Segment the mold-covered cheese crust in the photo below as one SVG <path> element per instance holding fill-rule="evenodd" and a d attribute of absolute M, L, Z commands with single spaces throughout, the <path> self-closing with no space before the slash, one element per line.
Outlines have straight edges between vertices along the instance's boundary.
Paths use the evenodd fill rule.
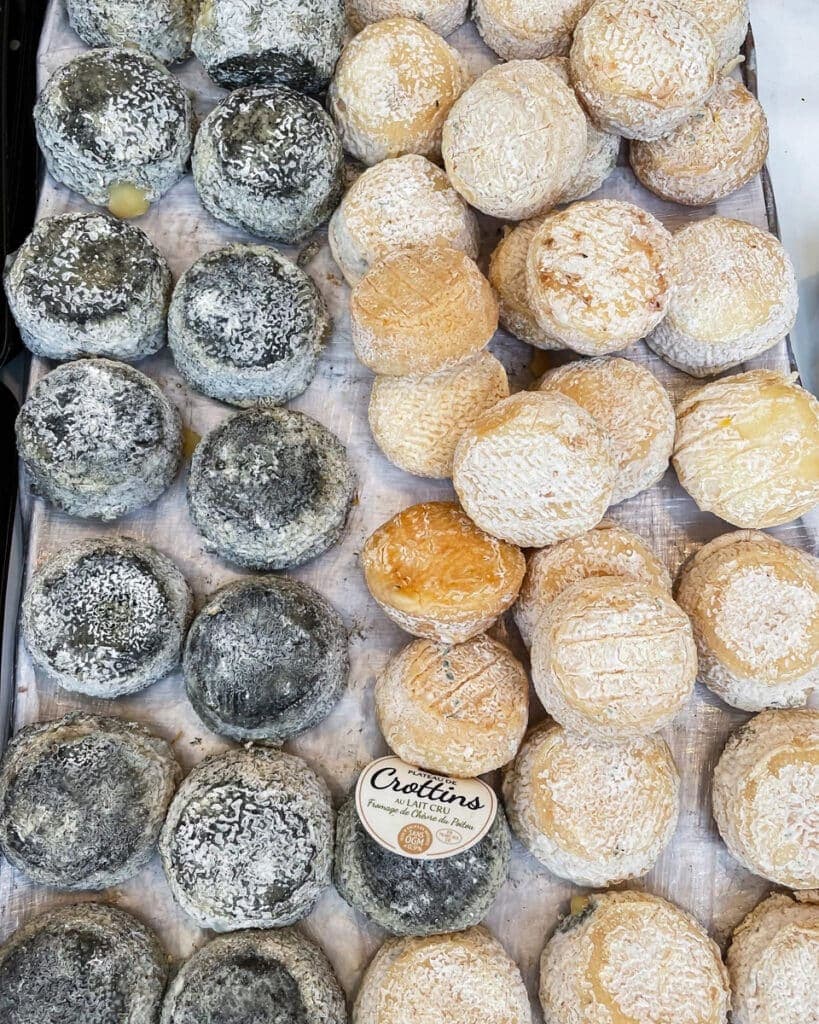
<path fill-rule="evenodd" d="M 184 780 L 172 801 L 160 838 L 161 860 L 172 894 L 181 907 L 203 927 L 221 931 L 284 926 L 306 917 L 330 881 L 332 863 L 334 818 L 327 784 L 302 760 L 271 747 L 248 747 L 209 757 L 197 765 Z"/>
<path fill-rule="evenodd" d="M 288 409 L 251 409 L 222 422 L 205 436 L 194 451 L 188 483 L 188 505 L 192 520 L 205 539 L 207 546 L 225 559 L 250 568 L 275 569 L 298 565 L 319 555 L 338 540 L 344 528 L 355 491 L 355 479 L 344 448 L 338 438 L 310 416 Z"/>
<path fill-rule="evenodd" d="M 52 177 L 96 205 L 107 205 L 111 186 L 125 184 L 138 188 L 149 202 L 160 198 L 185 172 L 193 141 L 194 127 L 191 99 L 175 77 L 152 56 L 132 48 L 101 48 L 78 54 L 53 73 L 43 89 L 33 110 L 37 137 Z"/>
<path fill-rule="evenodd" d="M 347 0 L 346 7 L 348 20 L 354 31 L 359 31 L 369 24 L 395 17 L 407 17 L 416 18 L 440 36 L 447 36 L 467 20 L 469 4 L 468 0 Z"/>
<path fill-rule="evenodd" d="M 819 888 L 819 825 L 816 814 L 816 794 L 819 787 L 819 711 L 808 709 L 761 712 L 730 737 L 714 771 L 712 795 L 713 813 L 721 835 L 732 855 L 748 870 L 781 885 L 798 890 Z"/>
<path fill-rule="evenodd" d="M 522 665 L 502 643 L 483 634 L 455 646 L 418 638 L 396 654 L 376 679 L 375 704 L 379 725 L 389 746 L 405 761 L 434 772 L 466 778 L 494 771 L 514 758 L 527 727 L 529 679 Z"/>
<path fill-rule="evenodd" d="M 7 263 L 4 278 L 7 300 L 25 346 L 36 355 L 60 361 L 86 356 L 99 356 L 133 362 L 158 351 L 165 343 L 165 322 L 171 291 L 171 272 L 163 256 L 139 228 L 100 214 L 65 214 L 39 220 L 28 238 Z"/>
<path fill-rule="evenodd" d="M 75 712 L 59 720 L 25 727 L 12 739 L 0 766 L 0 848 L 9 862 L 35 882 L 65 889 L 100 889 L 119 884 L 137 873 L 152 856 L 166 810 L 181 772 L 167 743 L 136 723 Z"/>
<path fill-rule="evenodd" d="M 414 18 L 394 17 L 367 26 L 344 47 L 328 92 L 328 106 L 341 134 L 345 150 L 369 167 L 387 158 L 413 153 L 435 159 L 440 157 L 442 127 L 450 109 L 467 84 L 468 76 L 460 54 L 443 39 Z"/>
<path fill-rule="evenodd" d="M 634 533 L 608 520 L 603 520 L 598 526 L 586 533 L 532 553 L 528 559 L 526 575 L 514 611 L 515 620 L 526 647 L 530 646 L 539 620 L 550 604 L 568 585 L 590 577 L 617 576 L 656 584 L 671 591 L 671 581 L 667 568 L 644 541 Z"/>
<path fill-rule="evenodd" d="M 726 961 L 731 980 L 733 1024 L 803 1024 L 811 1018 L 810 1007 L 815 1005 L 816 979 L 819 974 L 819 907 L 815 891 L 797 895 L 773 894 L 756 906 L 734 930 Z"/>
<path fill-rule="evenodd" d="M 760 531 L 738 531 L 724 534 L 702 547 L 683 568 L 676 589 L 676 600 L 691 618 L 698 649 L 698 679 L 729 704 L 753 712 L 767 708 L 804 706 L 812 690 L 819 684 L 819 560 Z"/>
<path fill-rule="evenodd" d="M 779 372 L 759 369 L 716 380 L 695 390 L 677 406 L 677 430 L 672 461 L 681 484 L 703 511 L 709 511 L 733 525 L 748 529 L 760 529 L 793 521 L 819 504 L 819 402 L 791 378 Z"/>
<path fill-rule="evenodd" d="M 649 734 L 667 726 L 690 698 L 696 676 L 696 649 L 689 620 L 663 586 L 615 577 L 592 577 L 569 585 L 554 599 L 535 627 L 531 650 L 533 683 L 545 710 L 565 727 L 602 740 L 614 740 Z"/>
<path fill-rule="evenodd" d="M 504 812 L 500 807 L 488 833 L 472 847 L 450 857 L 429 860 L 408 858 L 384 848 L 366 831 L 359 818 L 354 797 L 349 797 L 338 813 L 335 854 L 334 881 L 339 894 L 354 908 L 393 934 L 422 936 L 462 930 L 480 922 L 508 877 L 511 840 Z"/>
<path fill-rule="evenodd" d="M 329 962 L 319 946 L 293 928 L 273 931 L 252 930 L 217 936 L 193 954 L 182 966 L 168 987 L 164 1000 L 159 1024 L 225 1024 L 229 1021 L 241 1021 L 245 1024 L 281 1023 L 292 1024 L 347 1024 L 344 994 Z"/>
<path fill-rule="evenodd" d="M 363 978 L 353 1010 L 352 1024 L 484 1024 L 531 1024 L 531 1011 L 526 989 L 518 968 L 497 940 L 483 927 L 473 927 L 465 931 L 432 937 L 393 939 L 384 943 L 370 964 Z"/>
<path fill-rule="evenodd" d="M 68 1024 L 155 1024 L 167 976 L 167 959 L 154 934 L 128 913 L 99 903 L 85 902 L 58 907 L 39 915 L 22 926 L 0 947 L 0 1018 L 6 1024 L 35 1024 L 54 1021 Z"/>
<path fill-rule="evenodd" d="M 51 556 L 33 572 L 22 605 L 21 630 L 36 670 L 64 689 L 106 699 L 140 691 L 166 675 L 178 665 L 185 632 L 192 616 L 193 597 L 183 576 L 172 561 L 149 546 L 120 537 L 77 541 Z"/>
<path fill-rule="evenodd" d="M 622 350 L 646 335 L 663 319 L 673 292 L 675 268 L 672 236 L 654 216 L 633 204 L 617 200 L 602 199 L 576 203 L 546 216 L 530 241 L 526 262 L 528 302 L 542 330 L 568 347 L 585 355 L 603 355 Z"/>
<path fill-rule="evenodd" d="M 301 92 L 316 93 L 326 88 L 341 50 L 345 27 L 344 0 L 207 0 L 203 0 L 199 9 L 193 34 L 193 51 L 209 75 L 217 84 L 229 89 L 250 85 L 285 85 Z"/>
<path fill-rule="evenodd" d="M 668 467 L 674 441 L 676 422 L 674 410 L 669 394 L 657 378 L 645 367 L 624 358 L 600 358 L 569 363 L 547 373 L 538 387 L 542 391 L 558 391 L 572 399 L 593 416 L 599 427 L 610 438 L 617 464 L 617 474 L 611 504 L 616 504 L 641 492 L 659 481 Z"/>
<path fill-rule="evenodd" d="M 219 590 L 197 615 L 186 638 L 183 665 L 187 695 L 200 718 L 214 731 L 240 741 L 263 740 L 282 742 L 320 722 L 330 711 L 345 689 L 349 667 L 347 632 L 340 615 L 318 592 L 301 582 L 284 577 L 243 579 Z"/>
<path fill-rule="evenodd" d="M 693 917 L 661 898 L 642 892 L 624 891 L 590 895 L 584 909 L 563 921 L 546 945 L 541 959 L 540 998 L 546 1024 L 660 1024 L 669 1020 L 679 1024 L 726 1024 L 730 1000 L 728 977 L 717 946 Z"/>
<path fill-rule="evenodd" d="M 524 547 L 541 547 L 581 533 L 598 524 L 611 500 L 617 470 L 610 442 L 587 412 L 563 394 L 547 392 L 522 392 L 504 400 L 485 413 L 464 432 L 455 451 L 452 482 L 466 512 L 480 528 L 497 537 Z"/>
<path fill-rule="evenodd" d="M 748 223 L 714 215 L 686 226 L 674 235 L 675 263 L 675 283 L 665 318 L 646 339 L 648 346 L 670 364 L 696 377 L 710 376 L 750 359 L 770 348 L 784 338 L 795 322 L 798 302 L 796 275 L 791 260 L 775 236 Z"/>
<path fill-rule="evenodd" d="M 678 7 L 700 22 L 713 39 L 716 50 L 718 66 L 722 67 L 737 56 L 747 34 L 749 21 L 749 0 L 673 0 Z"/>
<path fill-rule="evenodd" d="M 124 363 L 100 359 L 82 359 L 55 368 L 35 385 L 17 417 L 16 430 L 18 453 L 26 469 L 31 491 L 70 515 L 111 520 L 149 504 L 164 492 L 175 476 L 182 457 L 181 423 L 179 413 L 150 378 Z"/>
<path fill-rule="evenodd" d="M 424 157 L 416 154 L 407 154 L 401 157 L 388 159 L 364 171 L 350 187 L 330 220 L 328 239 L 333 256 L 349 285 L 354 286 L 375 262 L 390 252 L 416 245 L 448 245 L 460 250 L 474 260 L 478 256 L 479 230 L 475 214 L 453 188 L 443 170 Z"/>
<path fill-rule="evenodd" d="M 298 266 L 271 247 L 255 245 L 232 245 L 206 253 L 182 274 L 173 293 L 168 319 L 168 343 L 177 366 L 189 384 L 210 396 L 239 406 L 281 404 L 304 392 L 316 374 L 318 360 L 330 333 L 331 324 L 326 305 L 314 282 Z"/>
<path fill-rule="evenodd" d="M 579 171 L 586 154 L 587 138 L 586 117 L 571 88 L 539 61 L 527 60 L 503 63 L 487 70 L 453 106 L 443 127 L 442 152 L 446 171 L 454 187 L 471 205 L 492 216 L 520 221 L 552 208 Z"/>
<path fill-rule="evenodd" d="M 539 59 L 568 53 L 576 25 L 595 0 L 474 0 L 473 18 L 484 42 L 504 60 L 519 59 Z"/>
<path fill-rule="evenodd" d="M 500 541 L 479 529 L 454 502 L 425 502 L 405 509 L 380 526 L 365 542 L 361 555 L 361 563 L 367 585 L 373 597 L 387 615 L 407 632 L 447 643 L 461 643 L 485 630 L 511 606 L 518 594 L 525 570 L 525 559 L 518 547 Z"/>
<path fill-rule="evenodd" d="M 120 46 L 135 46 L 166 64 L 186 61 L 191 53 L 191 42 L 197 6 L 194 0 L 100 0 L 65 0 L 71 26 L 84 42 L 91 47 Z"/>
<path fill-rule="evenodd" d="M 598 0 L 577 24 L 570 52 L 570 74 L 575 88 L 594 121 L 602 129 L 630 138 L 650 141 L 666 135 L 696 113 L 706 100 L 717 81 L 718 66 L 715 45 L 707 29 L 694 17 L 670 0 Z"/>
<path fill-rule="evenodd" d="M 542 222 L 542 218 L 534 218 L 504 228 L 502 236 L 490 257 L 488 277 L 497 294 L 499 307 L 499 324 L 505 330 L 537 348 L 545 350 L 558 350 L 564 347 L 562 342 L 550 336 L 538 323 L 529 301 L 526 263 L 530 242 Z"/>
<path fill-rule="evenodd" d="M 208 115 L 197 132 L 192 161 L 194 181 L 203 205 L 215 218 L 259 236 L 289 244 L 299 243 L 328 218 L 336 206 L 342 190 L 343 157 L 340 140 L 332 120 L 317 102 L 284 86 L 251 86 L 235 90 Z"/>
<path fill-rule="evenodd" d="M 512 829 L 529 851 L 552 873 L 584 886 L 606 886 L 648 873 L 674 833 L 679 809 L 679 775 L 666 742 L 658 737 L 640 737 L 615 745 L 573 733 L 554 723 L 545 722 L 531 732 L 504 778 L 504 801 Z"/>

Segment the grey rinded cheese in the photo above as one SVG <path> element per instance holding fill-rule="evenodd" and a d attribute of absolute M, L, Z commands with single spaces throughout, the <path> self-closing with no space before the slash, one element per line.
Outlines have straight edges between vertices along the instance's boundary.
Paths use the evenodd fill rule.
<path fill-rule="evenodd" d="M 307 915 L 330 881 L 333 852 L 334 816 L 326 783 L 301 759 L 269 747 L 248 747 L 209 757 L 194 768 L 180 786 L 168 812 L 159 841 L 162 862 L 174 899 L 203 927 L 229 932 L 246 927 L 267 928 L 291 924 Z"/>
<path fill-rule="evenodd" d="M 158 351 L 165 343 L 165 323 L 172 287 L 171 272 L 164 258 L 144 232 L 134 226 L 100 214 L 65 214 L 40 220 L 27 239 L 7 263 L 4 280 L 7 300 L 25 346 L 36 355 L 60 361 L 91 355 L 133 362 Z"/>
<path fill-rule="evenodd" d="M 191 100 L 181 84 L 154 58 L 133 48 L 106 48 L 81 53 L 55 71 L 40 94 L 34 112 L 38 140 L 52 176 L 94 204 L 108 204 L 113 186 L 132 186 L 148 202 L 158 199 L 183 175 L 190 154 L 194 131 Z"/>
<path fill-rule="evenodd" d="M 115 46 L 135 46 L 166 64 L 187 60 L 191 52 L 191 41 L 196 13 L 196 0 L 65 0 L 71 26 L 87 45 L 94 47 Z"/>
<path fill-rule="evenodd" d="M 357 813 L 355 797 L 351 795 L 340 809 L 337 822 L 334 879 L 339 894 L 353 907 L 392 933 L 400 935 L 429 935 L 461 930 L 479 923 L 507 879 L 510 855 L 511 839 L 505 816 L 499 806 L 494 822 L 485 836 L 469 849 L 448 857 L 430 860 L 406 857 L 382 847 L 363 826 Z"/>
<path fill-rule="evenodd" d="M 297 243 L 305 238 L 332 213 L 342 192 L 343 157 L 340 139 L 331 118 L 316 101 L 285 86 L 253 86 L 235 90 L 208 115 L 197 133 L 192 162 L 195 185 L 205 208 L 218 219 L 254 234 L 285 243 Z"/>
<path fill-rule="evenodd" d="M 677 1024 L 726 1024 L 730 1000 L 729 980 L 717 945 L 692 916 L 662 898 L 644 892 L 624 891 L 592 894 L 582 900 L 582 909 L 563 920 L 545 946 L 540 963 L 540 998 L 545 1024 L 596 1024 L 603 1020 L 644 1024 L 672 1020 Z"/>
<path fill-rule="evenodd" d="M 37 883 L 67 889 L 101 889 L 121 883 L 138 872 L 151 857 L 169 804 L 181 772 L 167 743 L 136 723 L 73 712 L 60 720 L 27 726 L 12 740 L 0 766 L 0 847 L 9 862 Z"/>
<path fill-rule="evenodd" d="M 0 1019 L 6 1024 L 41 1024 L 58 1021 L 62 1024 L 155 1024 L 167 975 L 166 957 L 153 933 L 129 913 L 98 903 L 83 902 L 49 910 L 20 927 L 0 948 Z"/>
<path fill-rule="evenodd" d="M 316 591 L 302 582 L 284 577 L 241 580 L 227 586 L 213 596 L 195 619 L 186 641 L 183 663 L 187 695 L 198 715 L 214 731 L 238 740 L 269 740 L 281 742 L 320 722 L 331 710 L 346 686 L 349 667 L 347 631 L 338 612 Z"/>
<path fill-rule="evenodd" d="M 222 422 L 204 437 L 193 454 L 188 486 L 188 504 L 192 520 L 212 550 L 228 560 L 250 568 L 274 569 L 297 565 L 314 558 L 337 541 L 343 530 L 355 491 L 355 480 L 345 449 L 337 437 L 312 418 L 288 409 L 251 409 Z"/>
<path fill-rule="evenodd" d="M 362 30 L 366 25 L 395 17 L 405 17 L 416 18 L 440 36 L 447 36 L 467 20 L 469 4 L 467 0 L 347 0 L 346 5 L 347 16 L 351 26 L 355 32 Z"/>
<path fill-rule="evenodd" d="M 250 930 L 218 936 L 199 949 L 182 966 L 169 986 L 163 1002 L 160 1024 L 270 1024 L 348 1024 L 344 994 L 326 957 L 318 946 L 294 929 L 285 928 L 277 931 Z"/>
<path fill-rule="evenodd" d="M 181 276 L 174 291 L 168 318 L 168 342 L 177 366 L 187 382 L 207 395 L 240 406 L 258 404 L 280 404 L 302 393 L 314 378 L 320 354 L 330 333 L 330 318 L 324 301 L 312 280 L 297 265 L 269 246 L 235 244 L 206 253 Z"/>
<path fill-rule="evenodd" d="M 193 50 L 210 77 L 218 84 L 229 89 L 250 85 L 285 85 L 302 92 L 317 93 L 327 86 L 340 53 L 345 29 L 344 0 L 203 0 L 199 9 L 193 36 Z"/>
<path fill-rule="evenodd" d="M 35 668 L 64 689 L 109 699 L 144 689 L 174 669 L 179 662 L 184 636 L 192 615 L 193 599 L 186 582 L 172 561 L 148 546 L 122 538 L 98 538 L 74 543 L 55 554 L 34 572 L 23 600 L 21 619 L 23 635 Z"/>
<path fill-rule="evenodd" d="M 180 415 L 150 378 L 128 365 L 103 359 L 82 359 L 57 367 L 37 383 L 16 418 L 17 449 L 28 473 L 32 491 L 69 515 L 112 520 L 150 503 L 166 490 L 175 476 L 183 454 Z"/>

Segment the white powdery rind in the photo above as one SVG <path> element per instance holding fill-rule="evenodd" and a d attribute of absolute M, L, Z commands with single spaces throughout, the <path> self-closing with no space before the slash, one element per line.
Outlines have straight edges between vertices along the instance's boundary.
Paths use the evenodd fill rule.
<path fill-rule="evenodd" d="M 716 49 L 718 67 L 722 68 L 738 54 L 747 34 L 749 22 L 749 0 L 674 0 L 675 5 L 700 22 L 712 38 Z"/>
<path fill-rule="evenodd" d="M 563 729 L 546 721 L 530 733 L 504 777 L 504 801 L 511 827 L 526 848 L 551 872 L 582 886 L 606 886 L 648 873 L 674 833 L 679 810 L 679 776 L 667 743 L 659 737 L 640 737 L 621 744 L 604 743 Z"/>
<path fill-rule="evenodd" d="M 469 0 L 347 0 L 346 6 L 348 19 L 354 31 L 359 31 L 369 24 L 395 17 L 405 17 L 416 18 L 437 34 L 446 37 L 467 20 Z"/>
<path fill-rule="evenodd" d="M 448 176 L 456 189 L 471 205 L 492 216 L 513 220 L 526 219 L 553 207 L 579 171 L 586 155 L 587 139 L 586 117 L 571 88 L 538 60 L 513 61 L 490 68 L 454 103 L 443 127 L 442 154 Z"/>
<path fill-rule="evenodd" d="M 748 870 L 781 885 L 800 890 L 819 888 L 819 822 L 816 815 L 816 794 L 819 789 L 819 710 L 801 709 L 761 712 L 731 735 L 714 771 L 712 794 L 713 814 L 722 837 L 732 855 Z"/>
<path fill-rule="evenodd" d="M 158 199 L 184 174 L 190 154 L 195 129 L 191 98 L 178 81 L 158 60 L 136 49 L 110 48 L 92 50 L 74 57 L 52 74 L 39 96 L 34 111 L 37 138 L 53 177 L 94 204 L 107 205 L 111 186 L 126 183 L 142 191 L 149 202 Z"/>
<path fill-rule="evenodd" d="M 474 0 L 473 17 L 477 28 L 485 43 L 503 59 L 536 59 L 568 54 L 576 25 L 595 0 Z"/>
<path fill-rule="evenodd" d="M 165 323 L 172 285 L 171 272 L 164 258 L 144 232 L 135 226 L 100 214 L 67 214 L 40 220 L 21 247 L 8 258 L 4 279 L 7 300 L 24 344 L 33 354 L 60 361 L 89 356 L 99 356 L 133 362 L 158 351 L 165 343 Z"/>
<path fill-rule="evenodd" d="M 186 61 L 191 53 L 191 40 L 196 13 L 196 0 L 103 0 L 65 0 L 71 26 L 84 42 L 91 47 L 118 46 L 135 46 L 166 64 Z"/>
<path fill-rule="evenodd" d="M 522 340 L 542 350 L 558 350 L 564 347 L 562 342 L 550 336 L 540 325 L 534 315 L 529 300 L 526 270 L 526 263 L 530 242 L 542 222 L 542 217 L 520 222 L 513 227 L 506 225 L 502 238 L 491 254 L 488 275 L 489 280 L 498 295 L 500 327 Z"/>
<path fill-rule="evenodd" d="M 544 949 L 540 967 L 540 999 L 546 1024 L 596 1024 L 627 1021 L 631 1024 L 658 1024 L 672 1020 L 677 1024 L 726 1024 L 730 1001 L 729 979 L 717 946 L 693 917 L 661 898 L 641 892 L 625 891 L 590 895 L 582 911 L 562 921 Z"/>
<path fill-rule="evenodd" d="M 694 18 L 670 0 L 598 0 L 577 25 L 570 53 L 570 75 L 579 96 L 600 128 L 626 137 L 651 141 L 666 135 L 694 114 L 707 99 L 717 80 L 717 58 L 714 43 L 707 30 Z"/>

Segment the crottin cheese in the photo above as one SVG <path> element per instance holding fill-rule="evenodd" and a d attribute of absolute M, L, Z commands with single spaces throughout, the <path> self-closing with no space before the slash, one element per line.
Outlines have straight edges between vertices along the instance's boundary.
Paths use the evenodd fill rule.
<path fill-rule="evenodd" d="M 650 332 L 664 317 L 673 282 L 673 242 L 670 234 L 654 216 L 632 204 L 617 200 L 594 200 L 574 204 L 546 216 L 531 240 L 527 255 L 527 284 L 529 304 L 542 330 L 568 347 L 585 355 L 602 355 L 622 350 Z"/>
<path fill-rule="evenodd" d="M 380 526 L 365 542 L 360 556 L 366 583 L 375 600 L 392 620 L 409 633 L 450 643 L 462 642 L 488 628 L 516 599 L 525 571 L 525 559 L 519 548 L 495 539 L 479 529 L 454 502 L 426 502 L 405 509 Z"/>
<path fill-rule="evenodd" d="M 497 301 L 490 285 L 472 260 L 462 252 L 447 246 L 426 246 L 392 252 L 376 263 L 354 288 L 350 301 L 351 336 L 356 355 L 363 364 L 378 374 L 420 376 L 453 367 L 483 349 L 496 331 L 498 320 Z"/>
<path fill-rule="evenodd" d="M 689 225 L 675 234 L 676 278 L 666 317 L 646 339 L 648 345 L 668 363 L 694 376 L 701 377 L 717 373 L 746 361 L 770 348 L 784 338 L 795 322 L 798 299 L 795 273 L 789 257 L 775 236 L 748 223 L 719 216 L 714 216 Z"/>
<path fill-rule="evenodd" d="M 453 466 L 453 485 L 466 512 L 480 528 L 502 539 L 526 547 L 541 547 L 589 530 L 600 521 L 611 500 L 617 468 L 609 441 L 589 414 L 565 395 L 546 392 L 522 392 L 502 401 L 480 417 L 463 434 L 456 448 Z"/>
<path fill-rule="evenodd" d="M 503 59 L 534 59 L 568 53 L 575 25 L 595 0 L 474 0 L 473 18 L 485 43 Z"/>
<path fill-rule="evenodd" d="M 463 432 L 483 413 L 509 394 L 506 372 L 500 362 L 488 352 L 483 352 L 453 368 L 420 378 L 379 376 L 374 380 L 369 406 L 369 423 L 375 441 L 390 461 L 408 472 L 424 477 L 443 478 L 451 476 L 455 448 Z"/>
<path fill-rule="evenodd" d="M 395 656 L 376 680 L 375 699 L 378 722 L 388 744 L 403 760 L 434 772 L 468 778 L 498 769 L 513 759 L 525 733 L 528 719 L 528 676 L 520 663 L 504 645 L 482 633 L 460 645 L 445 644 L 426 639 L 416 639 Z"/>
<path fill-rule="evenodd" d="M 749 0 L 674 0 L 675 5 L 696 19 L 710 33 L 716 49 L 718 65 L 723 66 L 737 56 L 747 34 L 749 19 Z"/>
<path fill-rule="evenodd" d="M 760 529 L 793 521 L 819 504 L 819 402 L 790 377 L 778 372 L 760 369 L 720 379 L 697 389 L 678 405 L 676 438 L 672 460 L 681 484 L 703 511 L 709 511 L 737 527 Z"/>
<path fill-rule="evenodd" d="M 398 16 L 416 18 L 437 34 L 447 36 L 466 21 L 468 10 L 468 0 L 346 0 L 347 17 L 353 29 L 359 31 L 369 24 Z"/>
<path fill-rule="evenodd" d="M 697 675 L 696 649 L 689 620 L 663 586 L 619 577 L 593 577 L 569 585 L 553 600 L 535 626 L 531 649 L 532 678 L 539 697 L 548 714 L 567 728 L 604 740 L 616 740 L 652 733 L 668 725 L 689 699 Z"/>
<path fill-rule="evenodd" d="M 529 301 L 526 273 L 526 261 L 530 242 L 541 223 L 541 219 L 537 218 L 521 222 L 513 227 L 507 226 L 501 239 L 491 255 L 489 267 L 489 280 L 498 295 L 500 326 L 510 333 L 536 347 L 545 350 L 561 349 L 564 345 L 541 328 L 532 311 Z"/>
<path fill-rule="evenodd" d="M 446 170 L 453 185 L 468 202 L 486 214 L 510 220 L 526 219 L 553 207 L 578 172 L 586 154 L 587 135 L 585 115 L 572 90 L 538 60 L 508 61 L 487 70 L 452 107 L 443 128 L 442 152 Z"/>
<path fill-rule="evenodd" d="M 466 86 L 467 76 L 459 54 L 437 34 L 415 19 L 396 17 L 368 25 L 346 45 L 337 64 L 328 94 L 329 109 L 338 126 L 345 150 L 368 166 L 387 158 L 414 153 L 434 158 L 440 155 L 442 126 L 450 108 Z"/>

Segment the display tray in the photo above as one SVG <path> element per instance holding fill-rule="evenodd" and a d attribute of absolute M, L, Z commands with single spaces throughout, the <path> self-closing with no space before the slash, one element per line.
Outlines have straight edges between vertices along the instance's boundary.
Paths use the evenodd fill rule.
<path fill-rule="evenodd" d="M 454 495 L 449 482 L 418 479 L 392 466 L 375 446 L 366 421 L 372 375 L 357 362 L 351 347 L 347 309 L 349 293 L 321 232 L 297 256 L 323 293 L 334 320 L 334 331 L 313 385 L 291 405 L 314 416 L 343 440 L 358 477 L 357 499 L 341 543 L 291 574 L 317 587 L 342 613 L 351 636 L 351 673 L 346 694 L 326 721 L 285 746 L 303 757 L 327 780 L 337 804 L 354 783 L 361 767 L 387 751 L 374 719 L 373 684 L 377 672 L 409 638 L 385 617 L 367 593 L 357 559 L 364 540 L 381 522 L 411 503 Z M 770 886 L 741 868 L 719 840 L 710 809 L 710 776 L 728 733 L 749 716 L 726 707 L 699 684 L 689 706 L 664 733 L 681 772 L 681 814 L 675 836 L 651 873 L 630 885 L 665 896 L 694 914 L 720 943 Z M 241 573 L 208 553 L 188 517 L 185 500 L 186 463 L 172 487 L 153 506 L 110 524 L 73 520 L 22 494 L 25 576 L 48 555 L 81 537 L 123 535 L 145 541 L 172 557 L 191 583 L 199 607 L 214 590 Z M 187 703 L 179 672 L 137 695 L 111 702 L 71 695 L 37 679 L 24 646 L 19 640 L 13 678 L 5 680 L 5 707 L 15 730 L 30 722 L 54 719 L 76 707 L 144 722 L 169 741 L 185 769 L 228 744 L 206 730 Z M 173 902 L 157 858 L 126 885 L 98 894 L 66 894 L 33 885 L 6 863 L 0 864 L 0 940 L 44 907 L 80 899 L 103 899 L 134 911 L 157 930 L 171 958 L 184 958 L 208 937 Z M 485 920 L 521 968 L 531 993 L 536 1022 L 541 1020 L 536 998 L 538 959 L 544 943 L 577 888 L 551 875 L 515 842 L 510 877 Z M 672 575 L 696 548 L 731 527 L 713 516 L 699 512 L 670 469 L 656 487 L 611 509 L 609 516 L 641 535 L 666 562 Z M 177 276 L 201 254 L 221 244 L 249 237 L 214 220 L 202 209 L 189 174 L 138 222 L 168 259 Z M 354 996 L 362 970 L 387 934 L 350 909 L 331 887 L 301 926 L 325 948 L 349 997 Z M 714 207 L 688 209 L 661 201 L 638 185 L 624 160 L 598 194 L 631 201 L 653 212 L 671 229 L 716 212 L 776 230 L 773 196 L 763 175 Z M 198 437 L 236 410 L 195 393 L 181 381 L 167 350 L 139 364 L 179 408 L 192 449 Z M 55 0 L 46 16 L 39 56 L 39 81 L 84 47 L 69 28 L 61 1 Z M 526 387 L 553 359 L 498 331 L 490 347 L 508 369 L 514 391 Z M 678 400 L 698 382 L 666 365 L 639 343 L 628 355 L 649 367 Z M 194 94 L 197 113 L 203 116 L 223 93 L 210 84 L 195 60 L 173 70 Z M 469 22 L 449 38 L 476 74 L 496 61 Z M 46 177 L 42 185 L 38 217 L 88 208 L 81 199 Z M 772 531 L 783 540 L 814 552 L 818 546 L 816 517 Z M 794 370 L 789 345 L 784 343 L 745 366 Z M 501 224 L 483 218 L 484 259 L 500 236 Z M 753 89 L 755 73 L 753 43 L 749 33 L 742 75 Z M 36 358 L 31 364 L 30 387 L 51 368 Z M 544 715 L 536 698 L 532 699 L 532 721 Z"/>

